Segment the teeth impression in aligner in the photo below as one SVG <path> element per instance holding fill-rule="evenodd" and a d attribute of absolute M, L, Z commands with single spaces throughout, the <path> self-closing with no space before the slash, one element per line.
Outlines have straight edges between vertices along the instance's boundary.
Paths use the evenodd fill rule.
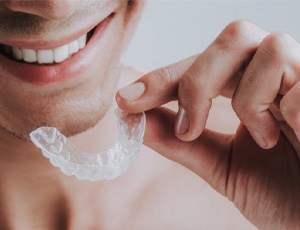
<path fill-rule="evenodd" d="M 144 113 L 136 114 L 128 114 L 118 108 L 114 111 L 118 121 L 118 138 L 113 147 L 103 153 L 91 154 L 83 152 L 76 147 L 62 134 L 55 127 L 41 127 L 30 133 L 31 140 L 36 146 L 42 150 L 43 155 L 49 159 L 52 165 L 61 169 L 62 172 L 69 176 L 73 175 L 82 180 L 89 180 L 93 181 L 106 180 L 111 180 L 119 176 L 126 171 L 131 164 L 138 156 L 143 141 L 146 119 Z"/>

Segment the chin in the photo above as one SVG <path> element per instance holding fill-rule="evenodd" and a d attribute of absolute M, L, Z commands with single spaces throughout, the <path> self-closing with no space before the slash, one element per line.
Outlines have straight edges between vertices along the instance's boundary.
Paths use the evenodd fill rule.
<path fill-rule="evenodd" d="M 34 91 L 30 87 L 28 91 L 17 92 L 19 91 L 16 87 L 14 91 L 6 91 L 7 95 L 5 100 L 0 100 L 0 107 L 1 111 L 0 118 L 0 126 L 11 134 L 20 139 L 25 140 L 29 140 L 29 133 L 42 126 L 55 127 L 66 136 L 73 136 L 85 131 L 95 126 L 105 115 L 112 104 L 119 80 L 121 65 L 118 57 L 109 59 L 110 69 L 106 69 L 101 65 L 94 63 L 84 75 L 89 75 L 88 79 L 69 88 L 60 88 L 53 90 L 51 89 L 49 93 L 40 90 Z M 99 75 L 93 73 L 101 73 Z"/>
<path fill-rule="evenodd" d="M 10 116 L 9 119 L 2 119 L 1 127 L 9 133 L 22 140 L 29 140 L 29 133 L 42 126 L 55 127 L 66 136 L 73 136 L 92 128 L 105 116 L 112 103 L 113 97 L 113 93 L 103 95 L 100 93 L 92 93 L 93 97 L 86 98 L 86 97 L 77 98 L 73 100 L 66 100 L 57 102 L 56 99 L 44 101 L 41 104 L 25 108 L 21 109 L 22 113 L 13 112 L 13 116 Z"/>
<path fill-rule="evenodd" d="M 132 35 L 142 9 L 143 1 L 130 1 L 129 5 L 124 4 L 113 12 L 109 12 L 99 20 L 95 27 L 88 27 L 83 33 L 88 33 L 86 43 L 82 48 L 71 54 L 62 61 L 58 63 L 53 59 L 50 64 L 42 64 L 38 61 L 30 64 L 23 54 L 24 60 L 13 60 L 18 57 L 1 50 L 0 61 L 0 69 L 1 73 L 0 84 L 0 126 L 9 133 L 23 140 L 29 140 L 29 133 L 41 126 L 55 127 L 66 136 L 73 136 L 94 127 L 105 115 L 112 103 L 120 74 L 120 58 Z M 51 44 L 20 43 L 12 44 L 8 43 L 1 48 L 13 47 L 17 45 L 32 46 L 34 50 L 46 49 L 48 47 L 56 46 L 60 43 Z M 81 34 L 74 36 L 82 38 Z M 74 39 L 71 35 L 68 41 Z M 90 28 L 95 28 L 88 32 Z M 62 43 L 67 43 L 63 39 Z"/>

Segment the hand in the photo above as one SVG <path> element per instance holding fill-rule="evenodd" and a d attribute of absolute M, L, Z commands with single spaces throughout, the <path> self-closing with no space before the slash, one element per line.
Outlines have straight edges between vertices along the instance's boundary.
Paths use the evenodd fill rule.
<path fill-rule="evenodd" d="M 118 104 L 122 109 L 131 113 L 147 111 L 147 126 L 145 138 L 145 143 L 164 156 L 181 164 L 193 171 L 204 179 L 219 192 L 229 198 L 243 214 L 247 218 L 258 227 L 269 229 L 300 229 L 300 146 L 299 142 L 300 134 L 300 46 L 291 36 L 281 33 L 270 34 L 252 23 L 247 21 L 236 21 L 227 26 L 211 45 L 203 53 L 172 65 L 147 74 L 128 87 L 120 90 L 116 97 Z M 227 135 L 205 129 L 206 122 L 213 99 L 220 95 L 232 98 L 232 106 L 241 122 L 239 127 L 234 135 Z M 177 114 L 165 108 L 156 108 L 172 100 L 178 100 L 179 110 Z"/>

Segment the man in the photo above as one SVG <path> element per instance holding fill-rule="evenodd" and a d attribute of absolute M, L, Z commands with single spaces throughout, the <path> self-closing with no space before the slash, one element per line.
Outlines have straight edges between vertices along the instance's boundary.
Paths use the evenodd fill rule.
<path fill-rule="evenodd" d="M 203 53 L 146 75 L 118 92 L 116 98 L 120 107 L 129 112 L 148 111 L 145 144 L 154 149 L 166 157 L 183 165 L 191 171 L 145 148 L 140 157 L 125 174 L 115 180 L 92 183 L 65 176 L 57 169 L 52 167 L 28 139 L 28 134 L 37 127 L 46 125 L 56 127 L 71 139 L 75 145 L 88 152 L 100 152 L 113 142 L 111 131 L 114 124 L 111 107 L 119 76 L 123 86 L 137 79 L 135 71 L 121 67 L 119 60 L 132 34 L 144 5 L 144 1 L 93 0 L 79 1 L 58 0 L 38 1 L 10 1 L 0 2 L 0 39 L 1 49 L 0 64 L 1 74 L 0 105 L 1 111 L 0 166 L 0 221 L 2 229 L 225 229 L 251 229 L 255 228 L 245 218 L 258 227 L 268 229 L 299 229 L 300 204 L 299 199 L 299 144 L 297 133 L 300 129 L 298 115 L 300 58 L 299 44 L 286 34 L 270 34 L 249 22 L 239 21 L 228 25 L 220 35 Z M 210 114 L 210 119 L 206 125 L 212 99 L 220 95 L 231 98 L 234 110 L 242 122 L 233 136 L 206 130 L 205 127 L 227 132 L 234 129 L 238 123 L 230 108 L 230 100 L 218 99 Z M 172 100 L 178 100 L 180 105 L 178 115 L 167 109 L 156 108 Z M 237 209 L 231 203 L 208 187 L 201 177 L 216 190 L 233 202 Z"/>

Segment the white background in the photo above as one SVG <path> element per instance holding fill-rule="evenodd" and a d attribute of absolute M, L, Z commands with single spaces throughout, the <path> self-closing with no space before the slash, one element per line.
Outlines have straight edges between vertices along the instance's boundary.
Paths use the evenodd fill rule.
<path fill-rule="evenodd" d="M 300 41 L 300 1 L 234 1 L 208 1 L 196 0 L 192 1 L 184 0 L 179 1 L 171 0 L 149 0 L 135 36 L 131 43 L 123 60 L 124 63 L 146 72 L 171 63 L 200 52 L 208 46 L 222 30 L 227 24 L 237 19 L 249 19 L 269 31 L 280 31 L 290 33 L 296 40 Z"/>

